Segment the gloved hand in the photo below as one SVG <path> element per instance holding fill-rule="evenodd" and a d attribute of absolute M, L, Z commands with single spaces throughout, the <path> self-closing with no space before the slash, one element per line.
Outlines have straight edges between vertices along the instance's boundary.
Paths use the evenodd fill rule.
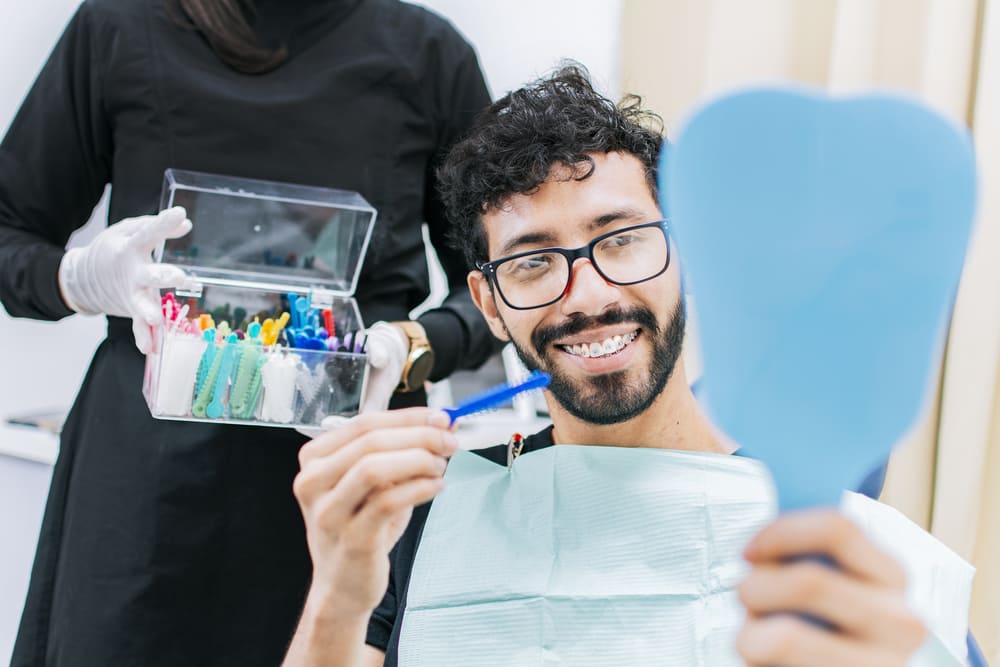
<path fill-rule="evenodd" d="M 365 396 L 359 410 L 360 414 L 386 410 L 393 394 L 400 383 L 403 369 L 409 350 L 409 340 L 403 331 L 395 326 L 386 322 L 378 322 L 364 332 L 367 337 L 366 347 L 369 357 L 370 371 Z M 337 427 L 346 422 L 347 418 L 336 416 L 330 416 L 321 421 L 320 427 L 300 427 L 295 430 L 308 437 L 314 438 L 326 431 Z"/>
<path fill-rule="evenodd" d="M 370 372 L 367 384 L 366 394 L 360 409 L 360 413 L 386 410 L 394 392 L 399 385 L 410 347 L 409 340 L 405 333 L 398 327 L 383 321 L 375 324 L 364 332 L 367 337 L 366 347 L 369 357 Z"/>
<path fill-rule="evenodd" d="M 87 246 L 69 249 L 61 261 L 58 272 L 58 281 L 63 299 L 71 310 L 86 314 L 103 314 L 131 318 L 137 348 L 145 355 L 152 347 L 152 327 L 163 322 L 159 288 L 179 287 L 185 282 L 185 275 L 180 268 L 169 265 L 157 264 L 152 261 L 152 251 L 166 239 L 178 238 L 188 233 L 192 226 L 183 207 L 174 207 L 158 214 L 126 219 L 105 229 Z"/>

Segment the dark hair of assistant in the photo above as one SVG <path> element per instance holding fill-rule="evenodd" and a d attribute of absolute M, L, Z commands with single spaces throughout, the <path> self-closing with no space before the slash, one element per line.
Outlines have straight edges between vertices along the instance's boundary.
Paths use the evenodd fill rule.
<path fill-rule="evenodd" d="M 549 177 L 551 168 L 558 163 L 573 168 L 572 178 L 583 181 L 593 172 L 594 164 L 588 153 L 624 152 L 636 156 L 645 167 L 647 182 L 656 197 L 656 174 L 663 124 L 659 116 L 642 108 L 639 96 L 627 95 L 619 105 L 595 91 L 586 68 L 576 63 L 567 61 L 551 76 L 540 79 L 517 91 L 508 93 L 481 113 L 465 138 L 454 147 L 438 171 L 439 189 L 452 230 L 450 240 L 454 247 L 462 252 L 471 270 L 477 261 L 488 260 L 485 234 L 480 223 L 483 212 L 501 207 L 506 199 L 515 194 L 531 194 Z"/>
<path fill-rule="evenodd" d="M 256 14 L 254 0 L 165 0 L 166 10 L 171 20 L 182 27 L 198 31 L 207 41 L 212 49 L 220 59 L 235 70 L 248 74 L 261 74 L 273 70 L 288 58 L 286 47 L 271 48 L 261 44 L 253 27 L 253 20 Z"/>

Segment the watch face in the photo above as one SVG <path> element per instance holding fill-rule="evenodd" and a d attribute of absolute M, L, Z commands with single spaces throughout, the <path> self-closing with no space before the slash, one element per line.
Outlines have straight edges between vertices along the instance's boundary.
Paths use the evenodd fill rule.
<path fill-rule="evenodd" d="M 408 387 L 412 390 L 419 388 L 428 378 L 433 366 L 434 358 L 432 353 L 427 349 L 414 355 L 407 374 L 406 383 Z"/>

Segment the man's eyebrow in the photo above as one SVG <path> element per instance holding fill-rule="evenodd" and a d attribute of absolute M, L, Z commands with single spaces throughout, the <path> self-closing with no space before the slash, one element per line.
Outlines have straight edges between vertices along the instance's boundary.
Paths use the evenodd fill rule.
<path fill-rule="evenodd" d="M 589 227 L 592 230 L 599 230 L 607 226 L 612 223 L 622 220 L 634 220 L 638 223 L 649 222 L 647 214 L 642 210 L 630 207 L 625 207 L 596 217 L 590 222 Z"/>
<path fill-rule="evenodd" d="M 555 235 L 547 231 L 540 231 L 521 235 L 507 241 L 499 250 L 499 257 L 504 257 L 515 253 L 520 246 L 531 245 L 545 244 L 550 246 L 555 244 Z"/>
<path fill-rule="evenodd" d="M 549 231 L 537 231 L 514 237 L 503 244 L 499 251 L 499 257 L 505 257 L 516 253 L 521 246 L 532 245 L 554 246 L 557 242 L 555 234 Z M 647 213 L 637 208 L 629 207 L 624 207 L 593 218 L 588 224 L 588 228 L 593 231 L 599 230 L 615 222 L 623 220 L 633 220 L 637 223 L 649 222 Z"/>

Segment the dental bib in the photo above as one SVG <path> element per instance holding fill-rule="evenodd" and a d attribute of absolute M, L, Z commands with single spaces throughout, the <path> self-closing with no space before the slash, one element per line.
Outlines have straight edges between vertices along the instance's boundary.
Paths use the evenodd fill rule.
<path fill-rule="evenodd" d="M 746 543 L 773 515 L 773 497 L 765 468 L 755 461 L 730 456 L 643 449 L 557 445 L 518 457 L 510 470 L 469 453 L 458 452 L 448 466 L 445 491 L 433 502 L 413 567 L 400 641 L 400 665 L 632 665 L 655 663 L 668 665 L 739 664 L 730 644 L 743 619 L 734 588 L 748 571 L 739 554 Z"/>
<path fill-rule="evenodd" d="M 409 667 L 571 665 L 575 666 L 696 665 L 719 667 L 742 665 L 733 645 L 745 615 L 735 589 L 749 570 L 741 551 L 753 536 L 776 516 L 776 498 L 764 465 L 744 457 L 657 449 L 559 445 L 521 455 L 509 469 L 462 450 L 452 458 L 445 476 L 447 487 L 432 503 L 411 574 L 399 646 L 399 664 Z M 934 592 L 924 591 L 925 606 L 949 607 L 941 594 L 967 596 L 972 574 L 925 544 L 911 550 L 936 555 Z M 943 632 L 960 645 L 964 640 L 964 625 Z M 902 528 L 891 534 L 895 541 L 906 544 L 908 532 Z M 867 529 L 878 528 L 878 517 L 858 521 Z M 854 505 L 879 504 L 856 495 Z M 864 514 L 863 509 L 844 507 L 850 516 Z M 933 648 L 946 657 L 949 653 L 937 642 Z M 927 619 L 931 628 L 941 626 L 935 619 Z M 913 664 L 960 664 L 934 661 Z"/>

